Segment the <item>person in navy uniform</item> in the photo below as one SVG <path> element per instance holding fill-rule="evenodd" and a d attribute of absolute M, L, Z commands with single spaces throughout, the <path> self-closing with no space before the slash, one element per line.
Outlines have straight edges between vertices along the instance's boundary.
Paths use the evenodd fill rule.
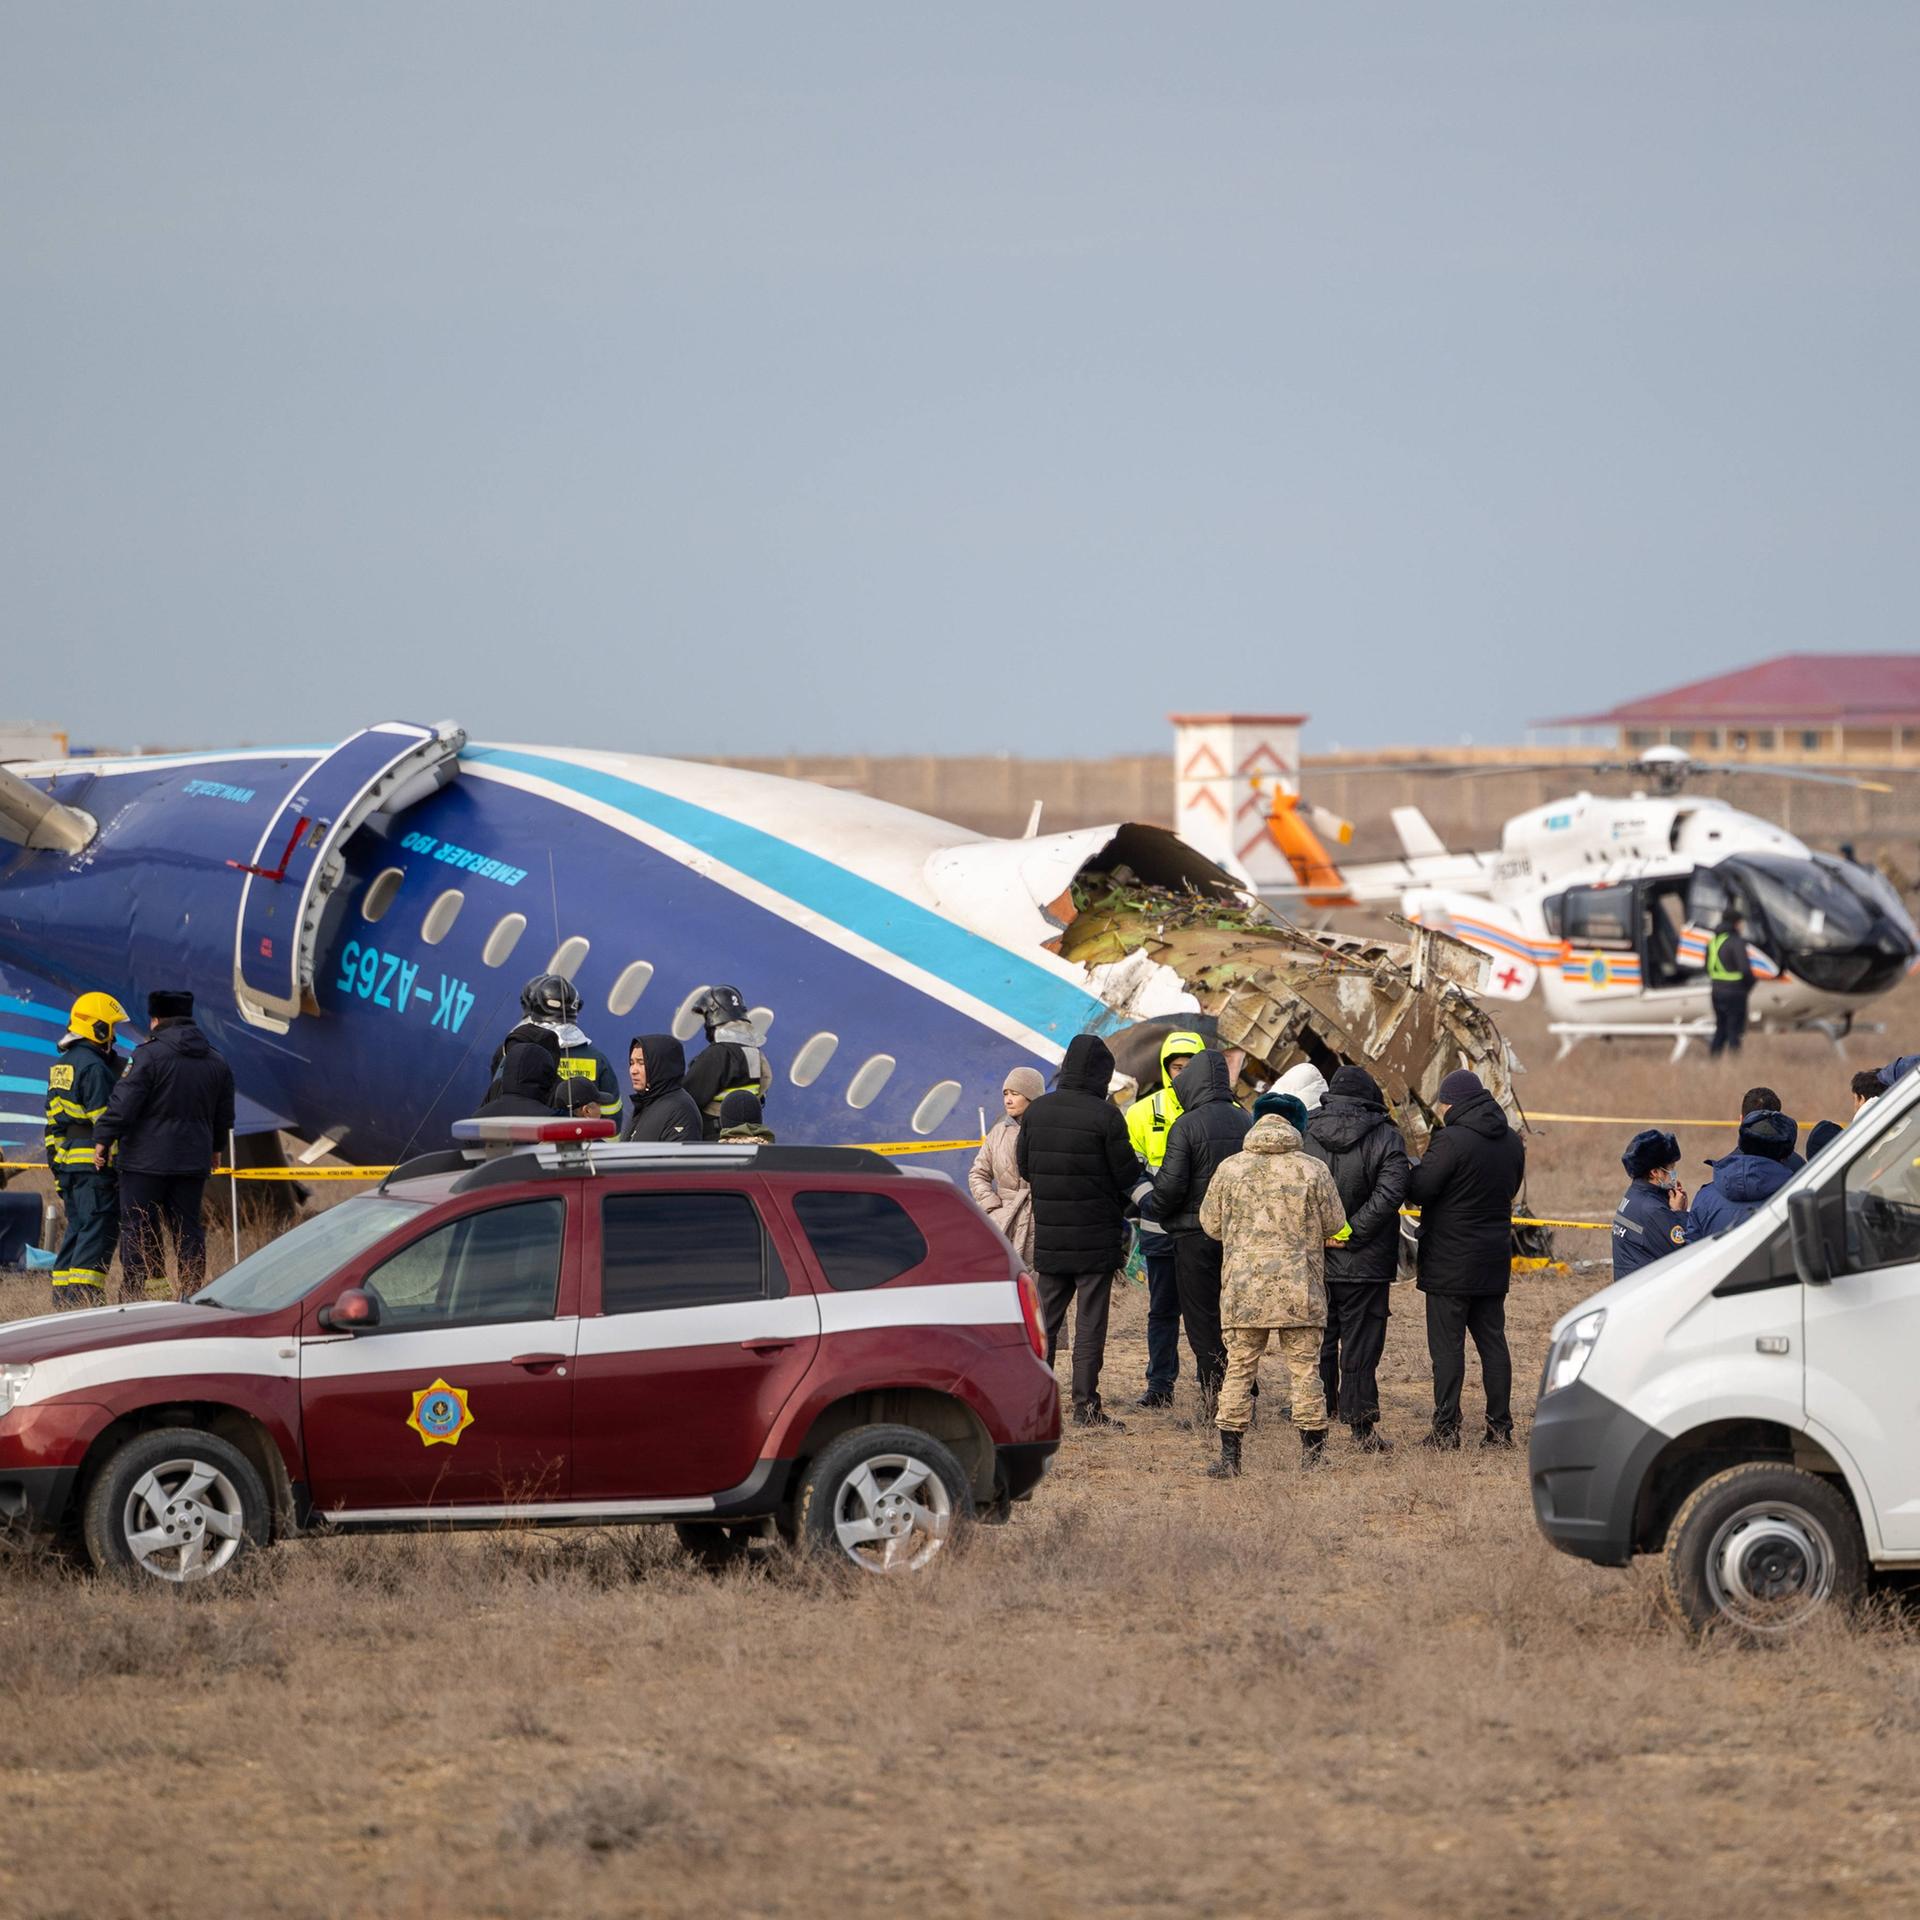
<path fill-rule="evenodd" d="M 1620 1280 L 1698 1237 L 1688 1206 L 1688 1197 L 1677 1173 L 1682 1151 L 1673 1134 L 1646 1128 L 1632 1137 L 1621 1158 L 1630 1182 L 1612 1223 L 1613 1280 Z"/>

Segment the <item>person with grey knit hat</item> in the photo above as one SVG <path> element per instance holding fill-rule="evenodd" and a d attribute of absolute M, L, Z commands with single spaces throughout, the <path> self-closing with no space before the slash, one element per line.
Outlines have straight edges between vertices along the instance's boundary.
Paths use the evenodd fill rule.
<path fill-rule="evenodd" d="M 1525 1148 L 1497 1101 L 1473 1072 L 1460 1068 L 1446 1075 L 1436 1092 L 1442 1124 L 1410 1176 L 1405 1198 L 1421 1210 L 1417 1285 L 1426 1298 L 1428 1342 L 1434 1377 L 1434 1422 L 1422 1445 L 1443 1449 L 1459 1448 L 1466 1337 L 1471 1335 L 1480 1360 L 1486 1407 L 1485 1445 L 1512 1446 L 1511 1357 L 1505 1336 L 1504 1307 L 1510 1279 L 1512 1206 L 1524 1180 Z"/>
<path fill-rule="evenodd" d="M 1017 1155 L 1019 1128 L 1029 1105 L 1046 1092 L 1043 1075 L 1033 1067 L 1021 1066 L 1010 1070 L 1003 1083 L 1002 1096 L 1005 1117 L 987 1133 L 968 1175 L 969 1193 L 1018 1251 L 1024 1265 L 1031 1271 L 1034 1254 L 1034 1228 L 1030 1189 L 1019 1173 Z"/>

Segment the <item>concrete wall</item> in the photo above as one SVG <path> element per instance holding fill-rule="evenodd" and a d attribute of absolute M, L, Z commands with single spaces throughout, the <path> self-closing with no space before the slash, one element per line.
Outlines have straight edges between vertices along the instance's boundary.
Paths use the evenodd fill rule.
<path fill-rule="evenodd" d="M 1174 770 L 1171 754 L 1138 754 L 1101 760 L 852 756 L 791 756 L 723 762 L 869 794 L 992 835 L 1022 834 L 1035 798 L 1043 801 L 1042 830 L 1059 830 L 1123 819 L 1168 825 L 1173 822 Z M 1554 750 L 1473 749 L 1459 755 L 1462 767 L 1523 759 L 1540 764 L 1516 775 L 1354 773 L 1333 759 L 1305 761 L 1301 780 L 1307 797 L 1356 822 L 1356 841 L 1341 857 L 1360 861 L 1399 853 L 1387 816 L 1392 806 L 1417 805 L 1450 846 L 1494 846 L 1504 819 L 1589 785 L 1596 791 L 1627 792 L 1624 777 L 1598 778 L 1557 764 Z M 1895 792 L 1885 796 L 1755 774 L 1700 782 L 1695 790 L 1777 822 L 1820 847 L 1851 841 L 1865 858 L 1886 846 L 1911 870 L 1920 869 L 1920 775 L 1884 775 Z"/>

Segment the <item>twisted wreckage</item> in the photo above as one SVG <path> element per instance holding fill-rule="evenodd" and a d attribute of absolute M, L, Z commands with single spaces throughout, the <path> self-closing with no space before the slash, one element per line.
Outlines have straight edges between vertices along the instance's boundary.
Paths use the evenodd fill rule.
<path fill-rule="evenodd" d="M 1309 1062 L 1328 1077 L 1342 1064 L 1360 1065 L 1374 1076 L 1413 1153 L 1421 1154 L 1438 1123 L 1437 1092 L 1444 1075 L 1462 1066 L 1476 1072 L 1517 1129 L 1527 1126 L 1512 1086 L 1515 1064 L 1509 1046 L 1474 995 L 1490 963 L 1486 955 L 1448 934 L 1390 916 L 1409 936 L 1402 942 L 1295 927 L 1252 898 L 1220 886 L 1151 886 L 1122 864 L 1106 872 L 1083 871 L 1054 914 L 1072 906 L 1057 947 L 1061 957 L 1086 966 L 1095 989 L 1128 1025 L 1111 1040 L 1117 1066 L 1144 1088 L 1154 1086 L 1161 1040 L 1169 1029 L 1188 1027 L 1242 1055 L 1235 1091 L 1246 1098 L 1296 1065 Z M 1514 1253 L 1538 1259 L 1552 1250 L 1545 1228 L 1515 1228 Z"/>

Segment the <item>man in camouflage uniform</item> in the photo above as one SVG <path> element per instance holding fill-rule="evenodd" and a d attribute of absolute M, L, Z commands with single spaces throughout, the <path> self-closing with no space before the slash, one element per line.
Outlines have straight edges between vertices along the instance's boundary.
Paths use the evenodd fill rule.
<path fill-rule="evenodd" d="M 1322 1458 L 1329 1417 L 1317 1363 L 1327 1309 L 1324 1275 L 1325 1249 L 1349 1231 L 1336 1185 L 1326 1166 L 1302 1151 L 1301 1135 L 1283 1118 L 1269 1113 L 1248 1132 L 1242 1150 L 1217 1170 L 1200 1208 L 1202 1229 L 1223 1244 L 1222 1322 L 1228 1366 L 1218 1397 L 1216 1423 L 1221 1435 L 1221 1460 L 1208 1470 L 1210 1477 L 1235 1477 L 1241 1472 L 1242 1437 L 1250 1422 L 1259 1361 L 1273 1338 L 1290 1375 L 1293 1421 L 1300 1435 L 1303 1463 L 1313 1465 Z"/>

